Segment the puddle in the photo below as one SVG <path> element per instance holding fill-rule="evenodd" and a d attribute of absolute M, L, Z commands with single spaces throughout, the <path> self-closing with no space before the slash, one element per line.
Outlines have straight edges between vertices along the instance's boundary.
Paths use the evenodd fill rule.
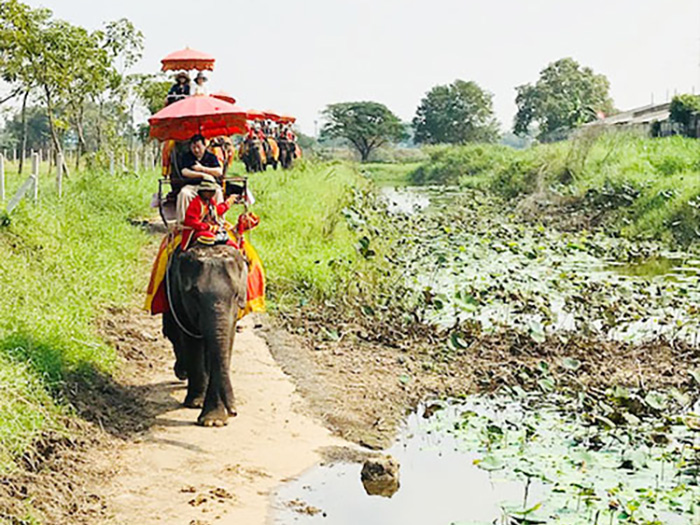
<path fill-rule="evenodd" d="M 400 462 L 400 488 L 390 497 L 368 496 L 360 478 L 362 465 L 341 463 L 319 466 L 278 490 L 275 498 L 277 513 L 274 523 L 279 524 L 297 523 L 302 524 L 327 523 L 335 525 L 440 524 L 461 523 L 465 516 L 487 524 L 500 515 L 500 503 L 504 501 L 523 501 L 527 483 L 520 480 L 510 480 L 479 468 L 473 464 L 479 457 L 478 453 L 461 450 L 459 437 L 436 430 L 437 421 L 458 420 L 462 407 L 455 405 L 446 409 L 438 416 L 426 419 L 416 414 L 409 416 L 405 428 L 396 444 L 385 452 Z M 323 511 L 313 516 L 301 515 L 285 504 L 299 498 L 309 505 Z M 541 490 L 539 484 L 532 484 L 528 489 L 531 497 L 536 497 Z"/>
<path fill-rule="evenodd" d="M 611 271 L 625 276 L 652 279 L 659 278 L 681 282 L 690 279 L 697 279 L 700 269 L 700 261 L 687 256 L 671 254 L 667 256 L 654 256 L 643 260 L 630 263 L 619 263 L 613 262 L 606 268 Z"/>
<path fill-rule="evenodd" d="M 424 192 L 417 188 L 406 188 L 382 187 L 380 190 L 382 198 L 385 202 L 390 213 L 414 214 L 424 209 L 430 205 L 430 199 Z"/>
<path fill-rule="evenodd" d="M 428 418 L 412 414 L 396 444 L 387 452 L 400 462 L 400 489 L 391 497 L 367 496 L 360 479 L 361 464 L 334 464 L 317 467 L 279 489 L 275 496 L 275 524 L 306 524 L 327 523 L 335 525 L 440 525 L 553 523 L 564 525 L 623 523 L 680 525 L 700 523 L 700 492 L 697 485 L 700 453 L 696 448 L 700 442 L 680 419 L 670 419 L 662 425 L 660 419 L 640 419 L 634 430 L 619 428 L 607 430 L 592 426 L 581 406 L 568 406 L 570 417 L 547 401 L 535 410 L 530 400 L 474 397 L 452 404 Z M 296 512 L 287 503 L 301 501 L 320 512 L 314 515 Z M 580 400 L 572 399 L 562 402 L 576 405 Z"/>

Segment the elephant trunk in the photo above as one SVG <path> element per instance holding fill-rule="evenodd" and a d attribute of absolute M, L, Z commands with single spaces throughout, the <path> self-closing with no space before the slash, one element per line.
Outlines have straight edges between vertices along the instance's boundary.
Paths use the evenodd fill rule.
<path fill-rule="evenodd" d="M 209 380 L 201 418 L 214 413 L 217 417 L 225 420 L 228 415 L 236 415 L 233 391 L 230 379 L 230 370 L 231 356 L 238 310 L 237 305 L 230 301 L 205 302 L 210 305 L 201 315 L 201 325 L 204 342 L 204 351 Z"/>

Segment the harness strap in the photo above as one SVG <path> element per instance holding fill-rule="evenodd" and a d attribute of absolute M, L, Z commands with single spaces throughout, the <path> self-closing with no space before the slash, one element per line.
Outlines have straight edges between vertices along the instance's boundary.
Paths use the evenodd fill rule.
<path fill-rule="evenodd" d="M 166 270 L 165 278 L 166 282 L 166 289 L 167 299 L 169 304 L 170 310 L 176 323 L 183 332 L 187 335 L 193 338 L 198 339 L 202 339 L 204 335 L 200 334 L 196 334 L 187 329 L 180 320 L 175 310 L 174 304 L 172 300 L 171 294 L 169 274 L 171 266 L 172 260 L 175 254 L 174 253 L 170 256 Z"/>

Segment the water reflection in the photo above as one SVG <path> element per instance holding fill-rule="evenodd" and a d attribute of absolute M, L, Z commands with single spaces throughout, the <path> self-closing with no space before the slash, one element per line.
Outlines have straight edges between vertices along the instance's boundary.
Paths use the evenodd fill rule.
<path fill-rule="evenodd" d="M 424 419 L 421 412 L 410 416 L 396 444 L 386 452 L 399 461 L 401 474 L 401 488 L 390 498 L 368 496 L 360 479 L 361 465 L 339 463 L 316 467 L 296 480 L 280 488 L 274 496 L 276 512 L 274 523 L 279 525 L 293 523 L 305 524 L 324 523 L 336 525 L 378 525 L 397 524 L 406 525 L 447 524 L 460 522 L 465 519 L 490 523 L 501 515 L 501 502 L 522 501 L 527 490 L 531 499 L 540 497 L 543 491 L 541 483 L 534 483 L 526 490 L 526 482 L 505 479 L 500 473 L 490 473 L 475 466 L 474 461 L 479 457 L 478 453 L 461 451 L 456 436 L 434 430 L 435 418 L 458 418 L 461 408 L 452 405 L 432 418 Z M 310 505 L 322 509 L 327 517 L 301 515 L 288 508 L 285 502 L 300 498 Z"/>

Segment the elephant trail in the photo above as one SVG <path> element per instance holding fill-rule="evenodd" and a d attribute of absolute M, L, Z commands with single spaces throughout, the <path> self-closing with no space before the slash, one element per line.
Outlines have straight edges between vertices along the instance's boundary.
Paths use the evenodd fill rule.
<path fill-rule="evenodd" d="M 186 383 L 175 379 L 172 368 L 174 359 L 170 345 L 160 334 L 160 318 L 130 311 L 129 317 L 137 316 L 139 330 L 148 334 L 151 340 L 147 350 L 158 354 L 130 378 L 130 382 L 143 393 L 145 403 L 157 408 L 149 417 L 148 430 L 124 441 L 103 459 L 115 473 L 94 489 L 105 506 L 108 523 L 140 524 L 157 523 L 200 525 L 231 523 L 253 525 L 267 523 L 272 490 L 286 479 L 296 476 L 319 461 L 323 448 L 338 446 L 344 443 L 306 413 L 305 405 L 291 381 L 272 357 L 267 345 L 254 331 L 254 318 L 244 318 L 235 339 L 232 357 L 232 379 L 238 413 L 224 428 L 205 428 L 194 425 L 200 410 L 183 408 L 182 403 L 186 393 Z M 119 351 L 128 361 L 131 357 Z"/>

